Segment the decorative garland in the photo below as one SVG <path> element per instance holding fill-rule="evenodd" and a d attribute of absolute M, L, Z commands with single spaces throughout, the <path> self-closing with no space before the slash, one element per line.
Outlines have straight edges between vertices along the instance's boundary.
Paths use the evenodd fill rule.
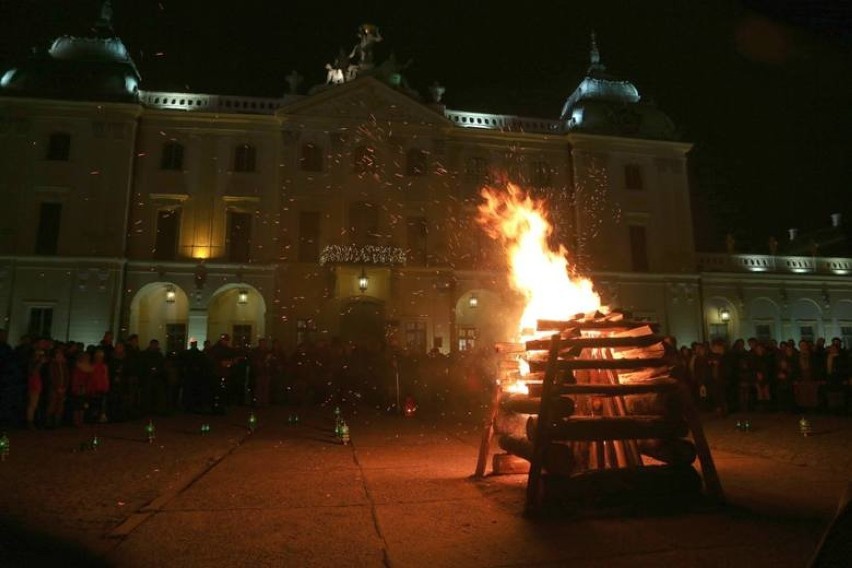
<path fill-rule="evenodd" d="M 406 261 L 405 251 L 400 248 L 389 246 L 365 245 L 329 245 L 324 248 L 320 255 L 320 264 L 361 264 L 384 265 L 404 265 Z"/>

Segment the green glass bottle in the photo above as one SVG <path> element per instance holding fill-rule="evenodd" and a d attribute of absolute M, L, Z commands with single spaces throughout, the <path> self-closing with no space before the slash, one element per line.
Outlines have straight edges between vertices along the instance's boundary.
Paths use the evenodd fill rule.
<path fill-rule="evenodd" d="M 147 436 L 148 443 L 152 443 L 155 439 L 156 435 L 156 429 L 152 419 L 149 419 L 148 423 L 145 427 L 146 436 Z"/>
<path fill-rule="evenodd" d="M 248 420 L 248 427 L 250 431 L 250 432 L 254 432 L 257 428 L 258 420 L 254 412 L 251 412 L 249 417 Z"/>

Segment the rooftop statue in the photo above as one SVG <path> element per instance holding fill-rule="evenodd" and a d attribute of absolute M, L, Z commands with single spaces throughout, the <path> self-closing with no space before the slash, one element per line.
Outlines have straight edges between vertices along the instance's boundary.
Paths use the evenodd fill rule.
<path fill-rule="evenodd" d="M 356 63 L 349 64 L 347 76 L 347 80 L 351 80 L 355 78 L 359 72 L 372 68 L 373 64 L 373 51 L 374 45 L 383 40 L 377 26 L 370 24 L 364 24 L 360 26 L 358 33 L 359 41 L 353 48 L 348 58 Z"/>

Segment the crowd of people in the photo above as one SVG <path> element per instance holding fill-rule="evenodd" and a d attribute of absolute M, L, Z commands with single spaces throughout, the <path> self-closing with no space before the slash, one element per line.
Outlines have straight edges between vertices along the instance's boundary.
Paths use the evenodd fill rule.
<path fill-rule="evenodd" d="M 737 339 L 731 344 L 722 339 L 678 347 L 669 339 L 668 350 L 676 362 L 675 371 L 679 378 L 688 382 L 694 397 L 703 409 L 719 413 L 760 411 L 819 412 L 848 413 L 852 404 L 852 358 L 840 338 L 834 337 L 829 344 L 823 337 L 812 341 L 802 339 L 797 343 L 792 339 L 779 342 L 775 340 L 761 341 L 755 338 Z"/>
<path fill-rule="evenodd" d="M 94 345 L 23 336 L 15 347 L 9 345 L 6 332 L 0 329 L 0 425 L 47 429 L 96 422 L 118 422 L 142 417 L 180 412 L 224 414 L 229 406 L 282 404 L 300 407 L 321 403 L 362 403 L 395 411 L 404 399 L 415 400 L 422 410 L 460 411 L 488 399 L 488 353 L 482 350 L 452 357 L 442 355 L 436 350 L 421 356 L 380 346 L 370 347 L 337 341 L 300 343 L 292 352 L 286 352 L 278 341 L 259 340 L 255 346 L 232 347 L 229 335 L 221 335 L 215 343 L 206 342 L 201 348 L 194 340 L 186 351 L 166 353 L 155 338 L 142 347 L 136 334 L 117 342 L 109 331 Z"/>
<path fill-rule="evenodd" d="M 424 355 L 384 345 L 358 345 L 337 340 L 301 343 L 289 353 L 275 340 L 260 339 L 255 346 L 232 347 L 228 334 L 220 336 L 215 343 L 206 342 L 201 348 L 193 340 L 186 351 L 164 353 L 156 338 L 141 347 L 136 334 L 117 342 L 109 331 L 96 346 L 23 336 L 15 347 L 9 345 L 5 331 L 0 329 L 0 425 L 51 428 L 95 422 L 113 422 L 177 412 L 225 413 L 230 405 L 262 406 L 277 404 L 303 407 L 320 403 L 359 403 L 398 412 L 403 401 L 435 414 L 469 414 L 489 405 L 496 383 L 497 355 L 486 347 L 443 355 L 436 348 Z M 839 338 L 782 342 L 738 339 L 731 344 L 720 339 L 678 348 L 673 337 L 666 344 L 674 375 L 688 384 L 701 409 L 719 413 L 761 411 L 807 412 L 814 411 L 849 412 L 852 405 L 852 359 Z"/>

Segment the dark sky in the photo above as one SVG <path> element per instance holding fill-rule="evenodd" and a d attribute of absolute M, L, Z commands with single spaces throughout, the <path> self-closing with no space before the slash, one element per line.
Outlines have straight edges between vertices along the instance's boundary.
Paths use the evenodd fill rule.
<path fill-rule="evenodd" d="M 378 59 L 392 51 L 401 62 L 413 59 L 406 73 L 410 85 L 425 94 L 427 86 L 437 79 L 448 88 L 444 101 L 453 109 L 519 114 L 556 118 L 563 102 L 580 81 L 588 64 L 589 31 L 596 29 L 603 61 L 612 73 L 634 82 L 645 100 L 653 100 L 674 119 L 685 141 L 692 142 L 693 191 L 701 249 L 721 248 L 725 232 L 733 231 L 741 248 L 763 253 L 770 233 L 781 240 L 790 226 L 806 231 L 828 225 L 830 213 L 841 212 L 852 227 L 852 6 L 843 1 L 771 0 L 590 1 L 526 0 L 507 10 L 494 1 L 296 2 L 281 0 L 234 0 L 230 2 L 191 0 L 114 0 L 115 26 L 140 68 L 143 89 L 277 96 L 285 92 L 285 75 L 296 68 L 310 85 L 325 81 L 324 65 L 342 48 L 351 49 L 359 23 L 378 24 L 385 39 L 377 53 Z M 46 46 L 58 34 L 85 30 L 98 11 L 99 2 L 90 0 L 0 0 L 0 64 L 4 67 L 36 45 Z"/>

